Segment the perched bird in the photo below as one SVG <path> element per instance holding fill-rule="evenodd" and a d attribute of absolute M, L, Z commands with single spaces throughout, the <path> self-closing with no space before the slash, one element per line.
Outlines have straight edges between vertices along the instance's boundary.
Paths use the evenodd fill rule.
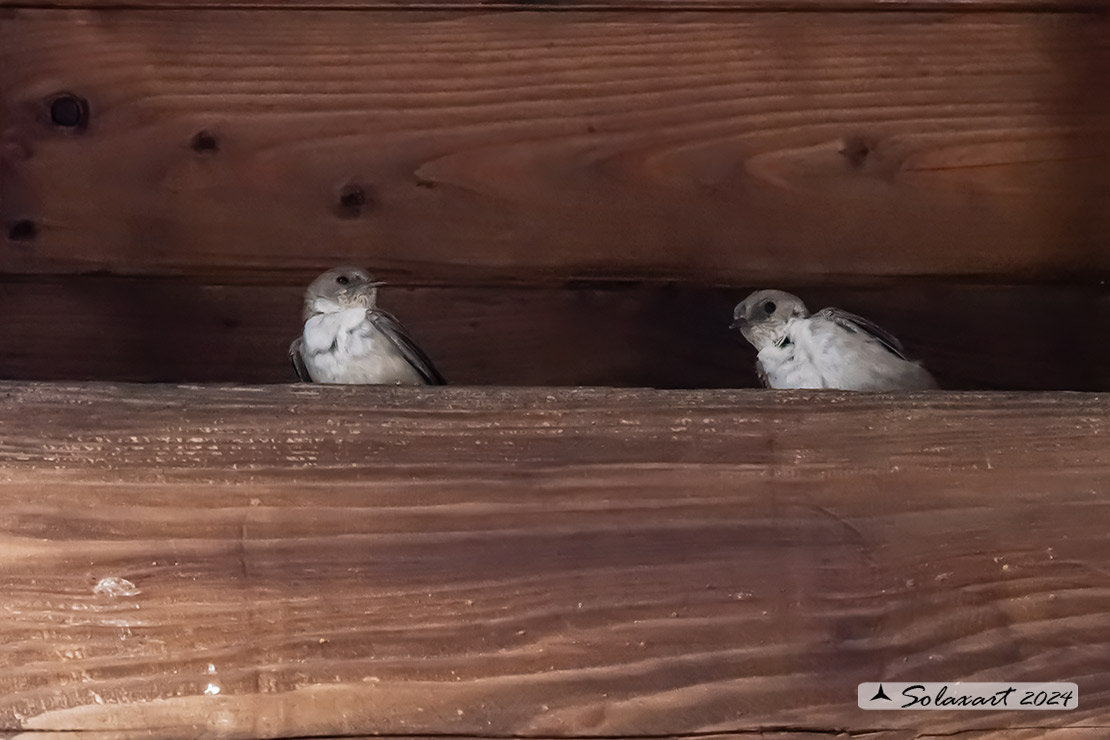
<path fill-rule="evenodd" d="M 291 344 L 289 352 L 295 370 L 301 381 L 340 384 L 444 385 L 445 381 L 424 352 L 417 346 L 401 323 L 390 314 L 376 307 L 377 290 L 383 283 L 375 280 L 364 270 L 353 267 L 338 267 L 323 273 L 306 290 L 304 302 L 304 326 L 302 336 Z"/>
<path fill-rule="evenodd" d="M 792 294 L 775 290 L 762 290 L 753 293 L 735 307 L 732 329 L 738 329 L 758 351 L 756 369 L 763 386 L 776 389 L 835 389 L 859 391 L 923 390 L 937 387 L 932 375 L 919 364 L 908 359 L 897 339 L 870 321 L 836 308 L 826 308 L 811 316 L 803 302 Z"/>

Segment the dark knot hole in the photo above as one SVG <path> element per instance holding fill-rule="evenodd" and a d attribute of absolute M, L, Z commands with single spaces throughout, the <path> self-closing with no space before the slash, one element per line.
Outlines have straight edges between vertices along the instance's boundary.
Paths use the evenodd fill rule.
<path fill-rule="evenodd" d="M 219 143 L 215 136 L 205 129 L 196 133 L 192 139 L 190 146 L 195 151 L 199 153 L 213 153 L 219 151 Z"/>
<path fill-rule="evenodd" d="M 362 186 L 354 183 L 349 183 L 341 188 L 338 194 L 337 214 L 342 218 L 356 218 L 366 209 L 368 205 L 372 205 L 372 194 L 368 194 L 366 189 Z"/>
<path fill-rule="evenodd" d="M 49 105 L 50 120 L 56 126 L 63 128 L 80 130 L 88 127 L 89 107 L 86 100 L 71 93 L 60 93 L 51 99 Z"/>
<path fill-rule="evenodd" d="M 20 241 L 25 242 L 32 241 L 36 238 L 38 229 L 36 225 L 33 221 L 26 219 L 22 219 L 14 222 L 10 225 L 8 232 L 9 239 L 13 241 Z"/>

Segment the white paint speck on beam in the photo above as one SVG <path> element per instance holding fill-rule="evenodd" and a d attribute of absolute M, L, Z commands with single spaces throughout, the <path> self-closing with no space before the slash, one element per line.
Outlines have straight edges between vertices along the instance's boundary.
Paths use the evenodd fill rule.
<path fill-rule="evenodd" d="M 94 595 L 104 595 L 111 598 L 136 596 L 141 593 L 134 583 L 126 579 L 113 576 L 109 576 L 101 579 L 96 585 L 93 590 Z"/>

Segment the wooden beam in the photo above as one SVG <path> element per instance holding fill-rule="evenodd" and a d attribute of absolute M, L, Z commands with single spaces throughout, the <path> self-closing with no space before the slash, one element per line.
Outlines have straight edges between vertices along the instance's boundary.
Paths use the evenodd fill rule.
<path fill-rule="evenodd" d="M 352 10 L 378 9 L 443 10 L 541 10 L 554 11 L 579 10 L 629 10 L 799 12 L 809 11 L 826 12 L 890 11 L 899 12 L 1097 12 L 1106 9 L 1101 0 L 0 0 L 0 7 L 86 9 L 160 9 L 205 8 L 225 10 L 285 10 L 318 8 Z"/>
<path fill-rule="evenodd" d="M 292 738 L 384 734 L 501 737 L 667 737 L 695 733 L 847 735 L 900 731 L 919 736 L 1087 738 L 1110 725 L 1109 625 L 1110 397 L 1078 394 L 919 394 L 900 397 L 827 393 L 268 387 L 65 386 L 5 383 L 0 385 L 0 722 L 2 731 L 147 732 L 158 737 Z M 873 680 L 1070 680 L 1080 685 L 1080 709 L 1067 713 L 863 712 L 855 707 L 856 683 Z"/>
<path fill-rule="evenodd" d="M 756 732 L 685 735 L 667 736 L 676 740 L 698 740 L 704 738 L 711 740 L 821 740 L 851 740 L 856 737 L 871 740 L 944 740 L 952 735 L 911 730 L 871 731 L 855 734 L 818 730 L 780 731 L 761 731 Z M 960 733 L 960 738 L 968 740 L 1104 740 L 1106 727 L 1053 729 L 1039 728 L 1008 728 Z M 144 731 L 83 731 L 43 731 L 0 736 L 4 740 L 145 740 L 151 733 Z M 320 740 L 435 740 L 436 736 L 337 735 L 330 738 L 321 736 Z M 489 740 L 488 736 L 451 736 L 463 740 Z M 565 740 L 562 738 L 550 738 L 536 737 L 531 740 Z"/>
<path fill-rule="evenodd" d="M 816 740 L 850 740 L 857 737 L 867 740 L 943 740 L 952 736 L 913 731 L 879 731 L 853 735 L 845 733 L 815 731 L 777 731 L 773 730 L 750 733 L 723 733 L 708 735 L 673 736 L 674 740 L 697 740 L 702 737 L 711 740 Z M 961 733 L 961 740 L 1103 740 L 1105 728 L 1089 728 L 1049 729 L 1032 728 L 1026 729 L 1003 729 Z M 69 733 L 37 732 L 29 738 L 25 734 L 18 740 L 134 740 L 150 737 L 143 733 L 113 733 L 89 732 Z M 335 740 L 422 740 L 434 740 L 435 736 L 428 737 L 371 735 L 359 736 L 337 736 Z M 460 736 L 458 740 L 490 740 L 481 736 Z M 561 740 L 558 738 L 536 738 L 533 740 Z"/>
<path fill-rule="evenodd" d="M 976 275 L 1035 281 L 1110 273 L 1110 97 L 1099 93 L 1110 70 L 1110 16 L 1100 14 L 734 13 L 565 13 L 74 11 L 13 9 L 0 26 L 0 88 L 5 124 L 0 180 L 0 219 L 5 225 L 0 271 L 6 274 L 90 272 L 191 275 L 224 280 L 261 272 L 285 274 L 348 261 L 372 265 L 385 278 L 427 283 L 548 282 L 574 277 L 669 278 L 699 282 L 833 282 L 845 276 Z"/>
<path fill-rule="evenodd" d="M 459 288 L 390 286 L 382 290 L 382 304 L 399 315 L 452 383 L 475 385 L 603 385 L 669 387 L 756 387 L 753 350 L 728 328 L 733 306 L 755 287 L 611 286 L 568 288 L 520 287 Z M 301 285 L 214 285 L 169 280 L 68 278 L 0 283 L 0 378 L 40 380 L 102 380 L 282 383 L 295 380 L 286 349 L 299 330 Z M 1110 390 L 1110 345 L 1097 339 L 1110 324 L 1110 293 L 1101 286 L 998 286 L 897 282 L 893 284 L 831 288 L 786 285 L 816 310 L 831 304 L 867 316 L 897 335 L 914 358 L 922 360 L 949 389 Z"/>
<path fill-rule="evenodd" d="M 858 737 L 867 740 L 946 740 L 951 734 L 936 734 L 926 731 L 920 732 L 916 730 L 868 731 L 861 733 L 800 729 L 793 731 L 769 730 L 765 731 L 682 735 L 667 736 L 669 740 L 853 740 Z M 958 733 L 961 740 L 1104 740 L 1106 727 L 1087 727 L 1062 729 L 1040 728 L 1011 728 Z M 0 735 L 3 740 L 147 740 L 151 735 L 146 731 L 79 731 L 38 731 L 13 735 Z M 337 735 L 329 737 L 319 737 L 319 740 L 434 740 L 443 736 L 385 735 Z M 459 740 L 490 740 L 489 736 L 471 735 L 452 735 Z M 562 736 L 538 737 L 529 740 L 566 740 Z"/>

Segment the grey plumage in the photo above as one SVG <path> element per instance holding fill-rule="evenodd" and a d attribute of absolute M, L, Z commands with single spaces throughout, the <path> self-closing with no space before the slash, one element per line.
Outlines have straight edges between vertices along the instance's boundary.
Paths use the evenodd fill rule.
<path fill-rule="evenodd" d="M 303 334 L 291 344 L 289 353 L 295 372 L 303 382 L 354 384 L 442 385 L 445 381 L 428 357 L 415 342 L 405 327 L 391 314 L 376 307 L 378 283 L 362 268 L 340 267 L 325 272 L 310 285 L 305 294 Z"/>
<path fill-rule="evenodd" d="M 782 291 L 762 290 L 751 294 L 734 309 L 734 325 L 758 351 L 756 372 L 765 387 L 780 389 L 801 388 L 828 388 L 863 391 L 922 390 L 936 387 L 936 381 L 920 364 L 909 359 L 898 339 L 867 319 L 836 308 L 827 308 L 812 315 L 798 297 Z"/>
<path fill-rule="evenodd" d="M 289 350 L 289 356 L 295 372 L 300 381 L 305 382 L 313 382 L 302 356 L 303 338 L 299 337 L 291 343 Z"/>

